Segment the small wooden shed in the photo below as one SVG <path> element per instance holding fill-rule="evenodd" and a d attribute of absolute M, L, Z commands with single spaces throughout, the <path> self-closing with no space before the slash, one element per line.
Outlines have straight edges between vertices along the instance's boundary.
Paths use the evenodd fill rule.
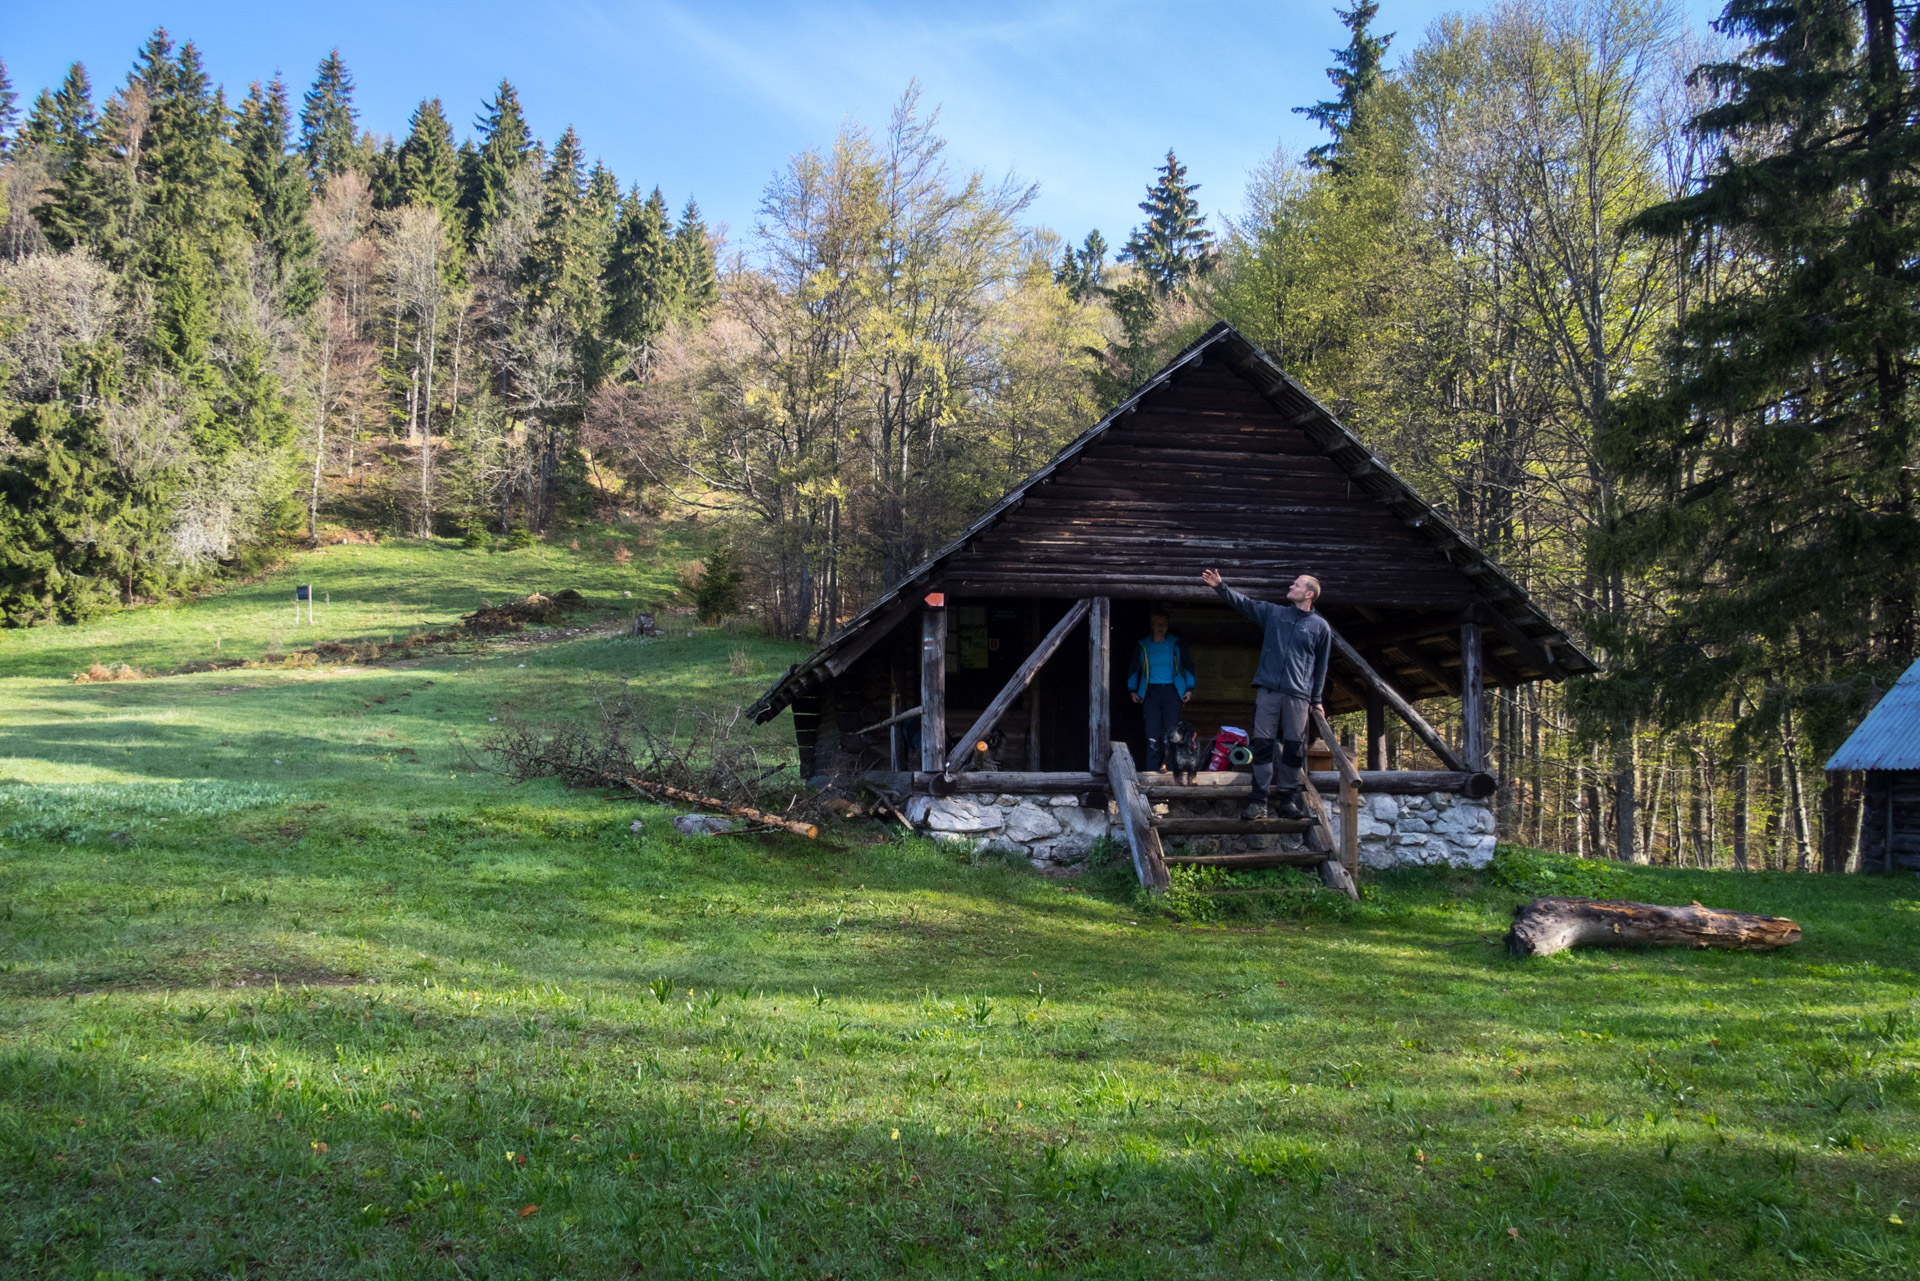
<path fill-rule="evenodd" d="M 1350 789 L 1490 793 L 1483 689 L 1591 672 L 1595 665 L 1519 585 L 1276 364 L 1229 325 L 1218 324 L 965 530 L 784 675 L 748 710 L 762 724 L 791 706 L 804 770 L 861 772 L 875 785 L 929 793 L 1121 790 L 1144 743 L 1144 721 L 1124 688 L 1133 644 L 1156 607 L 1168 610 L 1199 677 L 1188 716 L 1205 734 L 1224 724 L 1246 726 L 1260 635 L 1199 580 L 1209 566 L 1246 594 L 1277 601 L 1301 572 L 1322 580 L 1321 611 L 1337 635 L 1325 701 L 1330 713 L 1366 711 L 1364 763 L 1321 751 L 1314 783 Z M 1443 767 L 1397 778 L 1385 768 L 1387 713 L 1398 714 Z M 1463 694 L 1461 741 L 1448 743 L 1413 706 L 1420 699 Z M 1138 800 L 1179 793 L 1149 779 Z"/>
<path fill-rule="evenodd" d="M 1913 663 L 1872 710 L 1827 763 L 1826 770 L 1864 772 L 1863 801 L 1859 839 L 1861 869 L 1891 871 L 1898 868 L 1920 871 L 1920 661 Z"/>

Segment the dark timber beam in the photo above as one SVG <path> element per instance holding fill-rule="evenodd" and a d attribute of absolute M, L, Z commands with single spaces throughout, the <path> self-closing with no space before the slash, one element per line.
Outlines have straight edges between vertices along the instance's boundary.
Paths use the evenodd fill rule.
<path fill-rule="evenodd" d="M 915 595 L 898 602 L 865 624 L 859 634 L 823 662 L 822 666 L 835 678 L 842 676 L 876 644 L 887 637 L 920 606 L 919 596 Z"/>
<path fill-rule="evenodd" d="M 1092 601 L 1083 599 L 1075 603 L 1016 671 L 963 736 L 945 760 L 945 774 L 950 777 L 962 771 L 968 759 L 974 755 L 976 743 L 994 728 L 1004 714 L 1026 689 L 1042 666 L 1059 648 L 1067 636 L 1089 612 Z"/>
<path fill-rule="evenodd" d="M 1107 596 L 1092 597 L 1088 614 L 1089 636 L 1089 770 L 1096 774 L 1106 774 L 1108 758 L 1112 747 L 1111 732 L 1109 677 L 1111 645 L 1111 601 Z"/>
<path fill-rule="evenodd" d="M 947 620 L 944 596 L 934 595 L 927 598 L 929 602 L 938 600 L 939 604 L 926 603 L 922 609 L 922 637 L 920 661 L 921 731 L 920 769 L 928 772 L 943 771 L 945 743 L 945 667 Z"/>
<path fill-rule="evenodd" d="M 1454 751 L 1399 692 L 1381 678 L 1352 645 L 1336 631 L 1331 631 L 1335 648 L 1348 665 L 1392 708 L 1451 771 L 1468 772 L 1468 768 L 1460 754 Z"/>
<path fill-rule="evenodd" d="M 1497 610 L 1490 609 L 1483 611 L 1485 621 L 1511 646 L 1522 661 L 1554 680 L 1565 680 L 1568 674 L 1543 646 L 1525 634 L 1513 620 Z"/>
<path fill-rule="evenodd" d="M 1386 769 L 1387 743 L 1385 720 L 1385 703 L 1377 691 L 1369 689 L 1366 693 L 1365 703 L 1366 713 L 1366 769 L 1370 771 L 1381 771 Z"/>
<path fill-rule="evenodd" d="M 1470 622 L 1461 625 L 1460 638 L 1461 658 L 1460 691 L 1463 726 L 1463 756 L 1467 769 L 1484 770 L 1487 757 L 1486 713 L 1483 675 L 1482 630 L 1479 624 Z"/>

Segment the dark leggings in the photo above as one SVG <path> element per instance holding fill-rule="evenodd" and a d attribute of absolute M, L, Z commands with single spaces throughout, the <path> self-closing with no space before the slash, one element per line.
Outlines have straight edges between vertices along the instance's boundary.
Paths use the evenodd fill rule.
<path fill-rule="evenodd" d="M 1146 759 L 1143 768 L 1150 770 L 1159 770 L 1168 758 L 1168 742 L 1181 718 L 1182 700 L 1171 683 L 1149 685 L 1143 698 L 1147 741 Z"/>

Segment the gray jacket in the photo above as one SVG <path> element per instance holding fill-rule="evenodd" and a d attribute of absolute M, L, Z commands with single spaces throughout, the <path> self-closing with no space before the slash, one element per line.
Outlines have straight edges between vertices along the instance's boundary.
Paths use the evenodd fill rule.
<path fill-rule="evenodd" d="M 1323 689 L 1330 659 L 1332 628 L 1318 613 L 1302 611 L 1290 603 L 1278 604 L 1252 599 L 1222 583 L 1215 591 L 1262 629 L 1264 639 L 1258 666 L 1252 685 L 1307 698 L 1311 703 L 1323 702 Z"/>

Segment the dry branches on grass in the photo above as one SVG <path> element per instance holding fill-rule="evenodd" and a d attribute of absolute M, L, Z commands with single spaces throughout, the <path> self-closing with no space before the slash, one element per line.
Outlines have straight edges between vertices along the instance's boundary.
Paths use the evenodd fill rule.
<path fill-rule="evenodd" d="M 74 683 L 94 683 L 126 681 L 147 679 L 148 674 L 128 664 L 123 663 L 103 664 L 95 662 L 85 671 L 75 674 L 73 678 Z"/>
<path fill-rule="evenodd" d="M 784 753 L 768 754 L 740 736 L 746 727 L 741 708 L 719 713 L 696 710 L 678 713 L 664 729 L 648 722 L 624 690 L 617 698 L 596 690 L 597 724 L 537 725 L 503 714 L 499 728 L 482 746 L 498 763 L 499 772 L 517 781 L 556 776 L 573 787 L 616 787 L 744 818 L 761 826 L 817 836 L 815 797 L 791 785 L 791 766 Z"/>

